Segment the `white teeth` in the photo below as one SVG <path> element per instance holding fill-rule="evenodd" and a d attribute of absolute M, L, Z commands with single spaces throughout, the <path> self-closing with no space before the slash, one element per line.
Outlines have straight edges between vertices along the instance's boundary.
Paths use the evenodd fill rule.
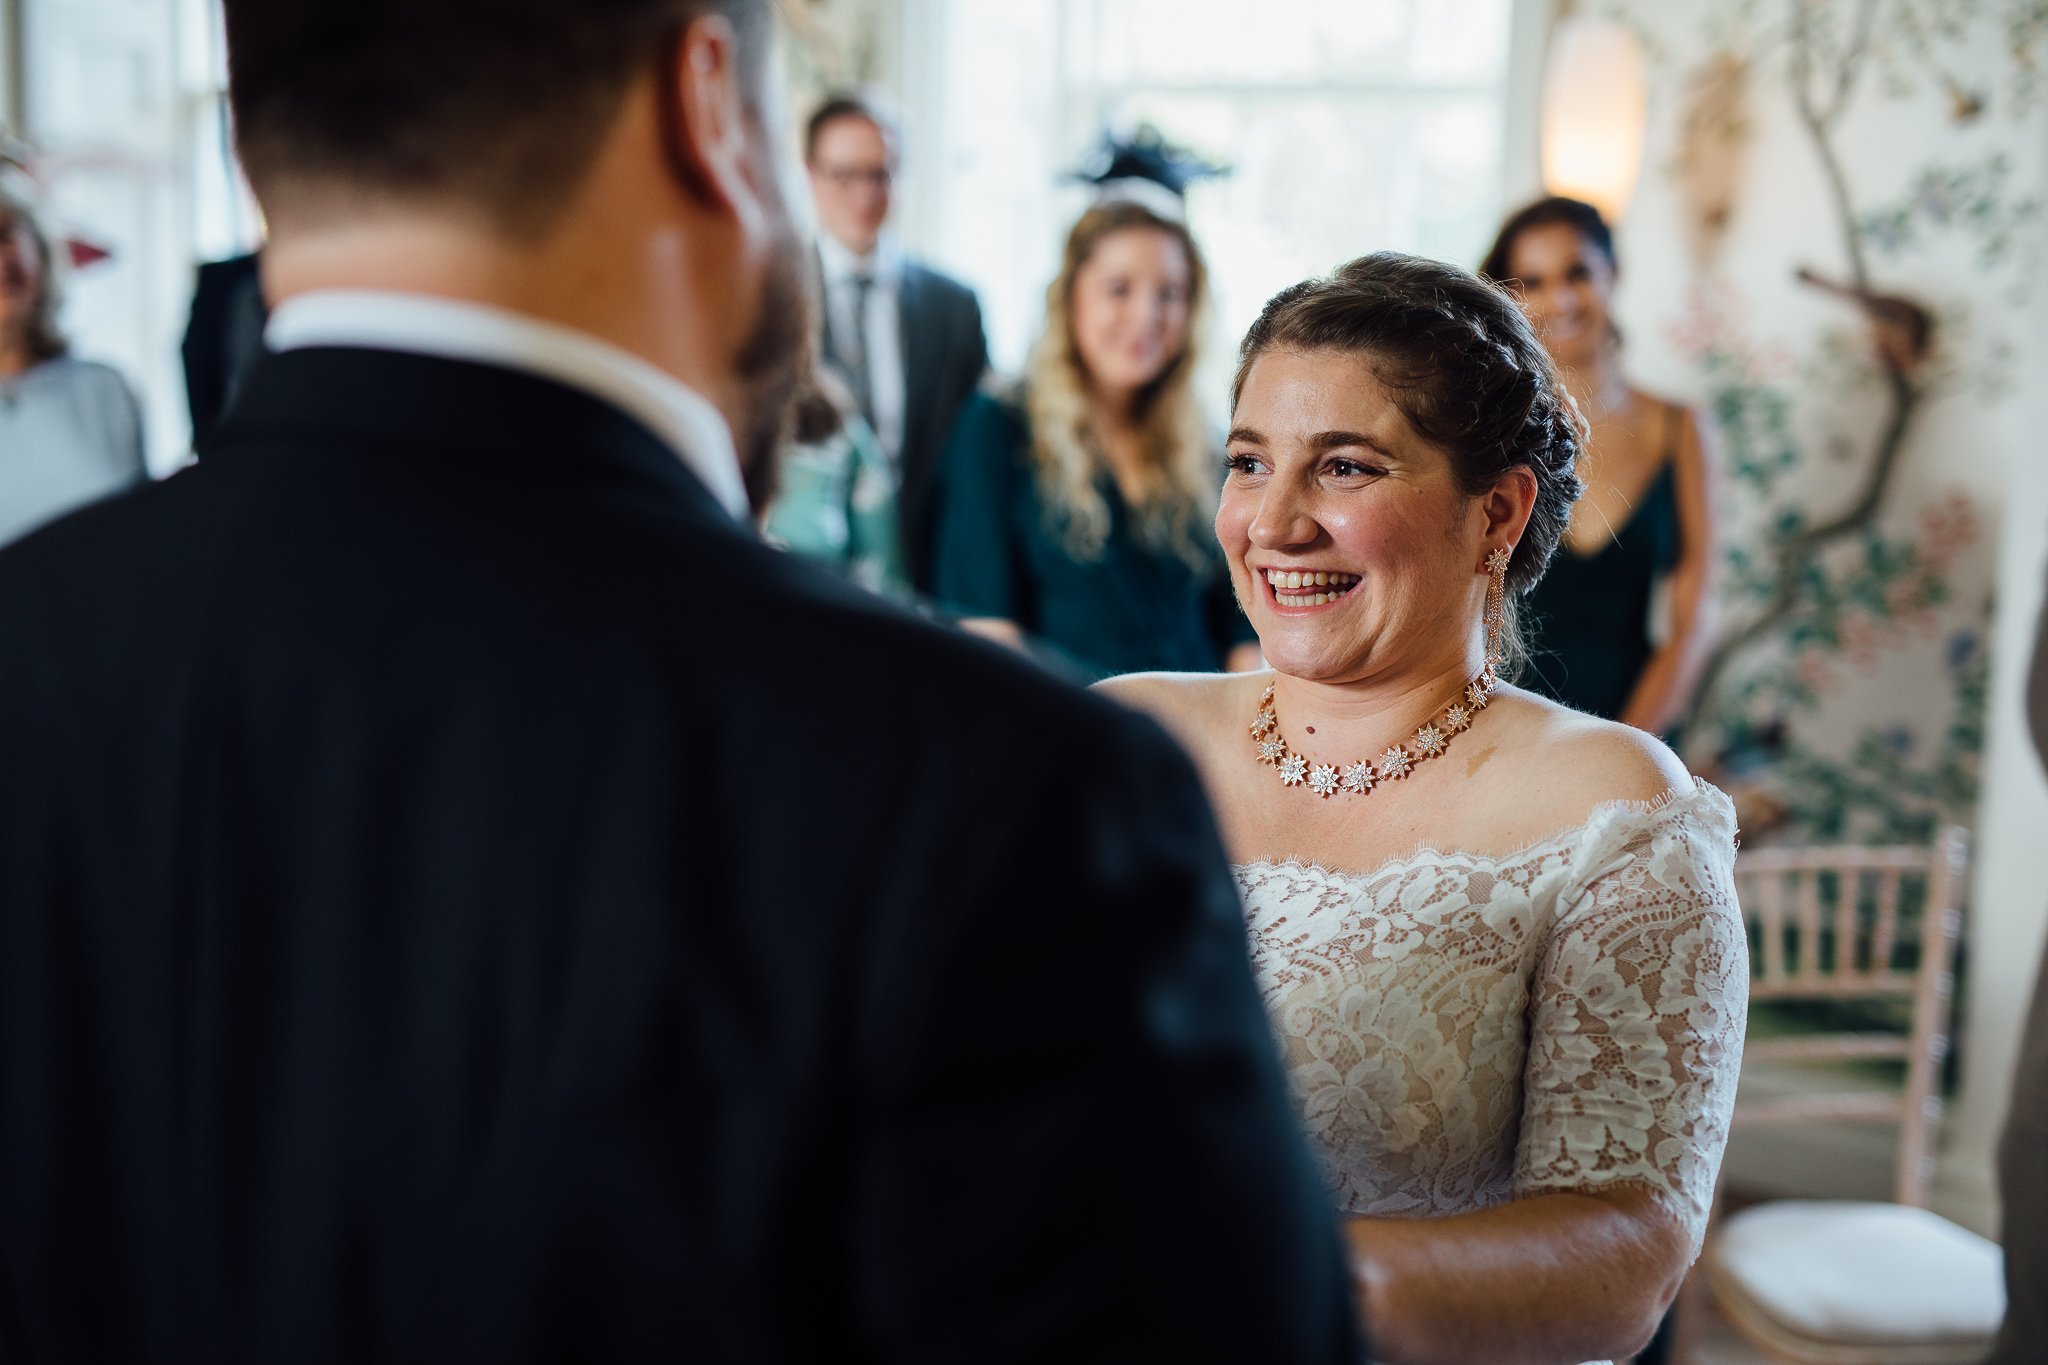
<path fill-rule="evenodd" d="M 1269 569 L 1264 571 L 1270 583 L 1276 587 L 1335 586 L 1348 586 L 1357 582 L 1360 576 L 1339 571 L 1289 571 Z"/>
<path fill-rule="evenodd" d="M 1311 597 L 1323 601 L 1334 600 L 1360 581 L 1359 575 L 1329 571 L 1288 571 L 1269 569 L 1264 571 L 1272 588 L 1278 593 L 1303 588 L 1329 587 L 1337 590 L 1326 594 L 1307 594 L 1285 603 L 1290 606 L 1311 604 Z"/>

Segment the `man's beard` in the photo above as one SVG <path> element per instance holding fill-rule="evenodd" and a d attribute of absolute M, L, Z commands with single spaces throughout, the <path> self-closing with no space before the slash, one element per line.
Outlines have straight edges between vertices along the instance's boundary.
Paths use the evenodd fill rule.
<path fill-rule="evenodd" d="M 776 490 L 780 451 L 786 442 L 803 378 L 815 363 L 816 331 L 813 320 L 818 305 L 808 265 L 808 250 L 785 215 L 782 231 L 772 246 L 763 282 L 757 321 L 737 355 L 736 369 L 745 391 L 744 409 L 735 438 L 745 489 L 756 514 L 764 510 Z"/>

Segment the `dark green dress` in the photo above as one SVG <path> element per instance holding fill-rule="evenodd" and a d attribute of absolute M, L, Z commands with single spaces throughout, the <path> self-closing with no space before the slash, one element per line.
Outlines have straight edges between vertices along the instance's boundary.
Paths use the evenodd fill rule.
<path fill-rule="evenodd" d="M 1140 537 L 1113 480 L 1105 471 L 1099 483 L 1112 517 L 1100 558 L 1082 562 L 1067 552 L 1061 526 L 1049 519 L 1032 470 L 1028 421 L 1015 401 L 977 393 L 961 412 L 944 455 L 934 586 L 940 606 L 961 616 L 1009 619 L 1091 678 L 1143 670 L 1217 671 L 1233 645 L 1254 638 L 1248 622 L 1235 604 L 1220 549 L 1199 572 L 1170 549 L 1148 545 Z"/>
<path fill-rule="evenodd" d="M 1651 597 L 1656 582 L 1674 569 L 1682 546 L 1676 498 L 1675 454 L 1680 411 L 1671 408 L 1662 465 L 1630 517 L 1595 555 L 1581 555 L 1560 544 L 1546 573 L 1526 597 L 1525 619 L 1530 623 L 1530 663 L 1521 683 L 1585 713 L 1618 719 L 1654 650 L 1649 634 Z"/>

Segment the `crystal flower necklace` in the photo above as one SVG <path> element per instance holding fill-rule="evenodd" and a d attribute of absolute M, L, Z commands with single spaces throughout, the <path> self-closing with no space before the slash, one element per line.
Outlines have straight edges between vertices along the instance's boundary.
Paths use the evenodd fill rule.
<path fill-rule="evenodd" d="M 1469 682 L 1461 695 L 1422 724 L 1406 742 L 1387 748 L 1376 761 L 1361 760 L 1343 767 L 1315 761 L 1293 751 L 1281 735 L 1272 684 L 1261 694 L 1257 715 L 1250 729 L 1258 761 L 1276 768 L 1284 787 L 1304 786 L 1326 799 L 1340 791 L 1354 795 L 1367 794 L 1382 782 L 1407 777 L 1418 763 L 1443 755 L 1455 735 L 1468 728 L 1476 714 L 1487 706 L 1498 683 L 1491 664 Z"/>

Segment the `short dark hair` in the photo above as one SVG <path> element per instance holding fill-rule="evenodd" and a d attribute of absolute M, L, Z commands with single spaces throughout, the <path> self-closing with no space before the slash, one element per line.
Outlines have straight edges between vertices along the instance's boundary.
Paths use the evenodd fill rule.
<path fill-rule="evenodd" d="M 769 0 L 224 0 L 231 102 L 242 161 L 259 194 L 319 183 L 403 195 L 427 194 L 475 204 L 511 230 L 537 234 L 555 220 L 620 107 L 634 77 L 688 24 L 707 15 L 724 15 L 737 31 L 745 88 L 758 97 L 769 49 Z"/>
<path fill-rule="evenodd" d="M 893 150 L 900 145 L 900 132 L 893 119 L 883 111 L 875 101 L 863 95 L 843 91 L 829 94 L 806 121 L 804 137 L 804 156 L 807 164 L 814 160 L 817 144 L 824 129 L 833 122 L 845 118 L 860 118 L 877 126 Z"/>
<path fill-rule="evenodd" d="M 1602 253 L 1610 265 L 1618 269 L 1619 264 L 1611 227 L 1597 208 L 1583 201 L 1563 196 L 1551 196 L 1535 201 L 1512 214 L 1502 225 L 1480 268 L 1480 275 L 1502 285 L 1509 281 L 1513 246 L 1521 234 L 1535 228 L 1558 225 L 1570 227 L 1586 242 Z"/>
<path fill-rule="evenodd" d="M 1252 364 L 1268 350 L 1331 351 L 1361 355 L 1391 392 L 1417 434 L 1446 452 L 1459 487 L 1469 496 L 1478 496 L 1514 467 L 1528 467 L 1537 480 L 1537 499 L 1506 576 L 1511 595 L 1526 592 L 1541 577 L 1562 537 L 1573 504 L 1583 489 L 1574 467 L 1585 437 L 1582 421 L 1551 360 L 1516 303 L 1505 291 L 1452 264 L 1382 251 L 1350 262 L 1331 275 L 1290 286 L 1270 299 L 1244 338 L 1231 395 L 1234 410 Z"/>

